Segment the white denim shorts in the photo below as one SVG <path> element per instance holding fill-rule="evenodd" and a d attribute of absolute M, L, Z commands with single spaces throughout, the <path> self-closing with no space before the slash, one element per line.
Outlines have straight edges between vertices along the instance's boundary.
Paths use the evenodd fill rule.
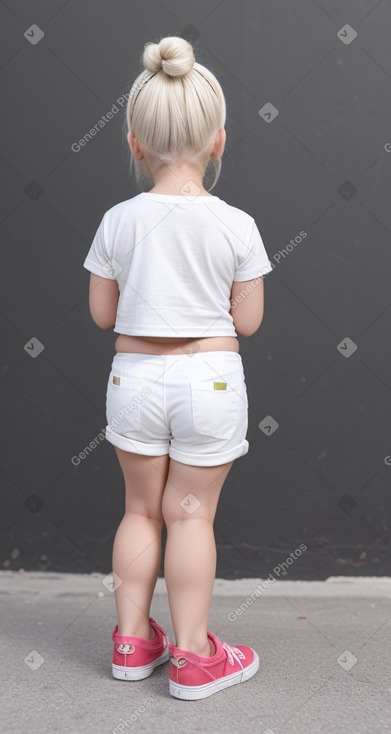
<path fill-rule="evenodd" d="M 228 462 L 246 454 L 250 448 L 246 437 L 248 426 L 248 400 L 241 355 L 235 352 L 222 350 L 189 354 L 162 355 L 119 352 L 114 355 L 107 385 L 106 408 L 107 425 L 105 434 L 108 441 L 123 450 L 150 456 L 167 454 L 179 462 L 199 466 L 213 466 Z"/>

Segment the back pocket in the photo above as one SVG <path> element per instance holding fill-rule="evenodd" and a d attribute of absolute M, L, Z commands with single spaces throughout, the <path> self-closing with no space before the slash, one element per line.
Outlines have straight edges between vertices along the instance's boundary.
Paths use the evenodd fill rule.
<path fill-rule="evenodd" d="M 111 426 L 112 430 L 120 434 L 131 431 L 139 431 L 141 426 L 141 404 L 143 397 L 141 394 L 141 379 L 130 377 L 122 374 L 114 367 L 110 373 L 107 386 L 106 409 L 107 422 Z"/>
<path fill-rule="evenodd" d="M 195 433 L 222 439 L 229 439 L 234 434 L 239 416 L 242 398 L 242 383 L 238 381 L 224 382 L 217 380 L 190 381 L 193 426 Z"/>

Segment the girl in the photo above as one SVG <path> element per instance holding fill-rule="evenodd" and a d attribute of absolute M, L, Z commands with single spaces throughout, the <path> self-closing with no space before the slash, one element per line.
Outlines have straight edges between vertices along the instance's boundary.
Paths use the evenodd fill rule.
<path fill-rule="evenodd" d="M 261 325 L 264 304 L 263 275 L 273 270 L 257 227 L 251 215 L 224 202 L 204 187 L 204 177 L 212 173 L 214 186 L 219 176 L 225 143 L 226 106 L 222 88 L 212 72 L 195 61 L 192 45 L 180 37 L 172 36 L 144 46 L 144 71 L 136 78 L 129 95 L 126 114 L 128 140 L 139 186 L 153 187 L 110 208 L 103 217 L 83 265 L 91 272 L 89 301 L 92 318 L 103 329 L 113 328 L 119 334 L 108 380 L 106 437 L 114 446 L 125 479 L 125 514 L 115 536 L 112 561 L 118 624 L 111 635 L 114 643 L 112 671 L 115 678 L 134 680 L 148 677 L 155 667 L 169 660 L 169 691 L 179 699 L 199 699 L 252 677 L 259 668 L 258 654 L 249 646 L 230 646 L 208 630 L 209 611 L 216 569 L 216 549 L 213 526 L 220 491 L 235 459 L 247 453 L 248 400 L 237 334 L 250 337 Z M 164 521 L 168 530 L 164 566 L 175 644 L 149 613 L 161 559 L 161 532 Z"/>

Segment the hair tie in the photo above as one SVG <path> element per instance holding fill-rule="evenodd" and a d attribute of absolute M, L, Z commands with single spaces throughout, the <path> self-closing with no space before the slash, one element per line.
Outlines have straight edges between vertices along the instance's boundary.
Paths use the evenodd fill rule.
<path fill-rule="evenodd" d="M 132 96 L 136 95 L 133 101 L 133 107 L 135 103 L 140 92 L 147 82 L 154 76 L 159 72 L 155 72 L 148 77 L 143 80 L 139 84 L 137 88 L 135 88 L 130 96 L 132 97 Z"/>
<path fill-rule="evenodd" d="M 197 71 L 208 83 L 216 95 L 217 96 L 218 96 L 213 86 L 204 74 L 197 69 L 195 67 L 195 71 Z"/>

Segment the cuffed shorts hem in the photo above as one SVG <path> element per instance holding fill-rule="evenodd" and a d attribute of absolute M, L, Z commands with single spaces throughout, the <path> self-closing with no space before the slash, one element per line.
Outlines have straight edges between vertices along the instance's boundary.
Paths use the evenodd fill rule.
<path fill-rule="evenodd" d="M 170 457 L 179 462 L 186 464 L 198 466 L 216 466 L 236 459 L 246 454 L 249 449 L 249 443 L 245 438 L 242 443 L 230 448 L 223 452 L 204 454 L 195 454 L 193 453 L 180 451 L 170 446 L 169 451 Z"/>
<path fill-rule="evenodd" d="M 246 438 L 241 443 L 226 450 L 214 453 L 202 454 L 181 451 L 165 443 L 146 443 L 125 437 L 113 431 L 108 432 L 106 429 L 106 439 L 115 446 L 126 451 L 148 456 L 167 455 L 181 463 L 198 466 L 215 466 L 229 462 L 247 454 L 249 447 L 249 443 Z"/>
<path fill-rule="evenodd" d="M 106 439 L 115 446 L 126 451 L 151 456 L 169 454 L 169 445 L 166 443 L 159 443 L 143 442 L 128 438 L 115 432 L 106 428 Z"/>

